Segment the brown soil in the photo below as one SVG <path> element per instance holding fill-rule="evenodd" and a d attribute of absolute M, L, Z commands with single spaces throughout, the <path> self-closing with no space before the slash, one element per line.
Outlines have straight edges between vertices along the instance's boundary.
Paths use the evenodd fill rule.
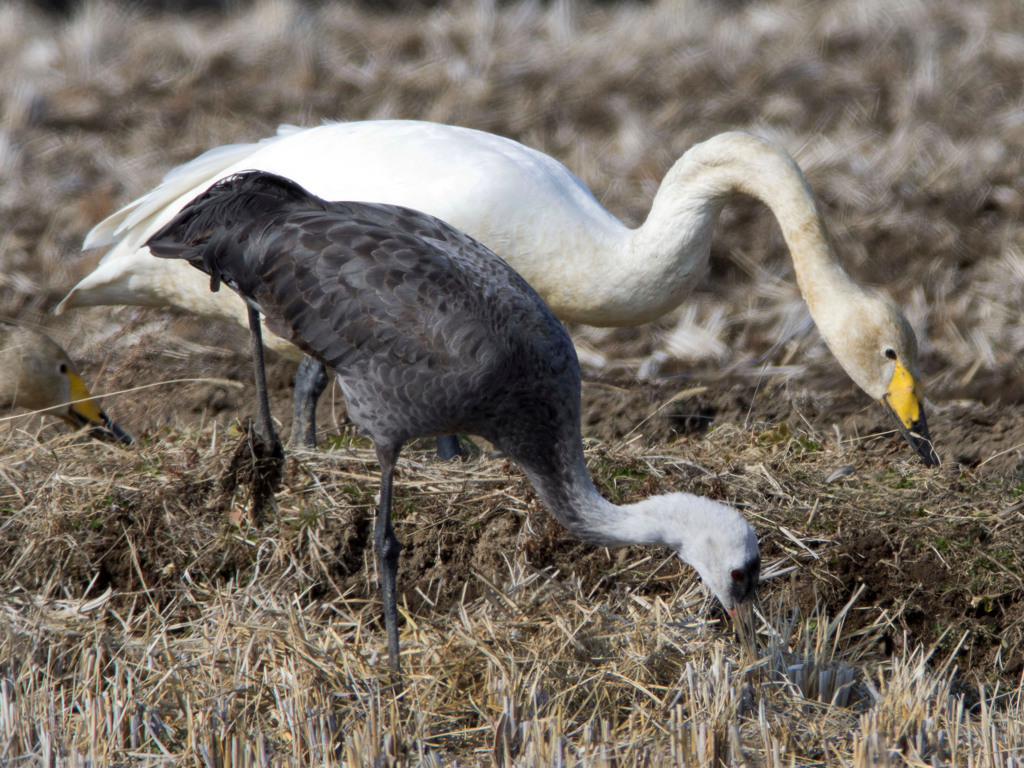
<path fill-rule="evenodd" d="M 1024 495 L 1024 464 L 1013 444 L 1024 423 L 1023 409 L 965 403 L 948 405 L 933 418 L 933 432 L 946 463 L 934 470 L 919 466 L 898 435 L 884 434 L 837 448 L 835 426 L 843 436 L 889 433 L 888 416 L 853 389 L 845 396 L 822 396 L 786 383 L 718 379 L 702 385 L 696 375 L 686 382 L 653 384 L 607 377 L 585 382 L 584 432 L 601 441 L 589 461 L 601 491 L 612 498 L 632 499 L 667 490 L 685 490 L 748 505 L 759 516 L 765 562 L 794 557 L 782 526 L 809 542 L 790 604 L 808 612 L 823 606 L 833 615 L 864 585 L 846 627 L 851 632 L 890 616 L 880 653 L 895 653 L 910 644 L 939 642 L 948 652 L 968 632 L 958 660 L 962 667 L 1013 678 L 1022 670 L 1024 595 L 1020 578 L 1020 497 Z M 97 502 L 88 521 L 54 520 L 64 544 L 50 544 L 19 579 L 42 582 L 59 572 L 73 590 L 115 588 L 118 604 L 144 599 L 165 605 L 171 617 L 187 620 L 192 611 L 176 597 L 182 572 L 200 580 L 247 580 L 255 576 L 254 551 L 266 541 L 297 555 L 311 570 L 301 582 L 302 600 L 328 601 L 338 593 L 364 599 L 375 617 L 379 598 L 371 535 L 377 470 L 371 459 L 293 457 L 287 460 L 278 508 L 240 538 L 223 510 L 222 479 L 244 442 L 228 435 L 215 461 L 201 461 L 194 447 L 184 450 L 178 463 L 162 466 L 171 482 L 157 489 L 121 490 Z M 581 544 L 550 519 L 520 472 L 506 461 L 483 458 L 477 453 L 457 469 L 479 468 L 483 479 L 470 478 L 456 493 L 426 494 L 404 487 L 419 475 L 399 466 L 395 516 L 401 541 L 400 600 L 413 615 L 434 617 L 507 581 L 510 563 L 517 560 L 572 575 L 597 602 L 603 591 L 627 588 L 640 595 L 670 595 L 676 582 L 693 574 L 676 560 L 657 557 L 638 568 L 620 568 L 649 554 L 640 548 L 610 551 Z M 179 413 L 248 408 L 247 392 L 205 384 L 175 402 Z M 52 527 L 19 531 L 15 524 L 0 556 L 11 562 L 56 533 Z M 310 495 L 310 473 L 359 476 L 364 479 L 340 482 L 340 505 L 323 504 Z M 269 376 L 276 414 L 290 413 L 290 364 L 273 362 Z M 321 424 L 350 441 L 342 404 L 326 395 L 320 409 Z M 175 431 L 146 430 L 139 437 L 158 451 L 181 446 Z M 688 458 L 652 477 L 643 457 L 664 454 Z M 421 441 L 406 453 L 441 476 L 429 441 Z M 845 464 L 856 470 L 830 485 L 828 475 Z M 227 365 L 233 375 L 247 372 L 242 354 Z M 233 500 L 236 517 L 247 500 L 242 487 Z M 505 496 L 494 496 L 495 481 L 520 506 L 510 507 Z M 673 400 L 675 393 L 707 387 Z"/>
<path fill-rule="evenodd" d="M 22 14 L 24 45 L 9 35 L 3 57 L 4 107 L 0 313 L 47 328 L 65 342 L 100 391 L 158 386 L 107 399 L 108 409 L 141 443 L 118 460 L 100 452 L 78 474 L 109 479 L 110 487 L 60 498 L 34 497 L 60 463 L 42 450 L 4 470 L 24 478 L 0 506 L 2 589 L 115 589 L 118 609 L 149 600 L 166 608 L 167 621 L 195 616 L 180 585 L 260 578 L 293 579 L 298 599 L 325 603 L 341 591 L 378 605 L 371 536 L 376 470 L 364 456 L 289 457 L 276 503 L 262 526 L 238 529 L 217 509 L 218 487 L 251 406 L 251 374 L 243 331 L 149 309 L 88 309 L 55 318 L 48 312 L 98 260 L 77 250 L 88 227 L 155 184 L 166 170 L 213 146 L 267 136 L 278 122 L 316 123 L 323 118 L 416 117 L 465 124 L 517 138 L 567 161 L 612 210 L 634 225 L 644 218 L 657 181 L 686 147 L 721 130 L 745 128 L 778 138 L 805 167 L 844 263 L 856 279 L 884 287 L 920 330 L 932 436 L 945 463 L 928 470 L 915 461 L 883 411 L 847 379 L 812 331 L 777 338 L 786 302 L 797 300 L 787 253 L 771 215 L 751 201 L 730 201 L 720 221 L 708 274 L 691 301 L 706 317 L 719 308 L 728 319 L 726 358 L 712 363 L 668 360 L 653 383 L 636 380 L 637 361 L 654 352 L 679 317 L 600 335 L 572 329 L 608 363 L 584 373 L 583 432 L 601 443 L 590 450 L 590 466 L 603 493 L 622 500 L 681 489 L 739 503 L 758 527 L 765 559 L 798 566 L 791 586 L 769 579 L 761 589 L 767 604 L 837 612 L 864 586 L 846 624 L 850 631 L 887 621 L 883 655 L 919 642 L 958 652 L 960 668 L 1016 680 L 1021 675 L 1024 625 L 1024 370 L 1021 363 L 1020 189 L 1024 188 L 1024 136 L 1017 127 L 1024 58 L 998 32 L 1020 28 L 1018 6 L 945 3 L 900 8 L 837 22 L 822 6 L 788 5 L 792 18 L 813 17 L 784 31 L 753 3 L 690 4 L 707 39 L 664 39 L 656 49 L 614 14 L 630 12 L 631 4 L 582 4 L 571 46 L 560 37 L 561 21 L 523 27 L 512 4 L 499 3 L 495 24 L 470 25 L 487 14 L 381 15 L 343 7 L 294 5 L 294 24 L 256 44 L 246 27 L 168 17 L 80 22 L 90 33 L 70 34 L 55 21 Z M 658 556 L 634 569 L 642 550 L 608 551 L 580 544 L 551 521 L 518 471 L 477 454 L 464 466 L 480 470 L 463 483 L 404 465 L 399 469 L 396 517 L 401 541 L 400 599 L 413 615 L 443 615 L 458 601 L 504 583 L 513 557 L 579 578 L 594 601 L 627 585 L 639 594 L 666 594 L 692 571 Z M 325 394 L 317 418 L 335 443 L 352 442 L 337 389 Z M 278 359 L 267 371 L 286 439 L 293 367 Z M 260 552 L 293 554 L 303 573 L 256 570 Z M 466 49 L 502 51 L 467 88 Z M 432 448 L 425 442 L 406 454 L 430 467 Z M 760 377 L 761 360 L 798 371 Z M 764 38 L 736 46 L 736 28 Z M 439 66 L 437 50 L 458 64 Z"/>

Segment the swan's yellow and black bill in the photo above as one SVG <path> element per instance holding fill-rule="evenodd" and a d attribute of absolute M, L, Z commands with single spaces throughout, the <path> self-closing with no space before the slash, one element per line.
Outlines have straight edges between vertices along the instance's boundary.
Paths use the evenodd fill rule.
<path fill-rule="evenodd" d="M 927 466 L 933 466 L 940 463 L 929 433 L 924 412 L 920 386 L 908 369 L 896 359 L 894 372 L 883 401 L 895 417 L 901 432 L 913 449 Z"/>
<path fill-rule="evenodd" d="M 73 427 L 77 429 L 89 427 L 90 436 L 105 441 L 111 441 L 127 445 L 133 442 L 132 437 L 111 420 L 92 398 L 84 382 L 78 374 L 68 369 L 65 373 L 70 383 L 71 403 L 67 413 L 63 418 Z"/>

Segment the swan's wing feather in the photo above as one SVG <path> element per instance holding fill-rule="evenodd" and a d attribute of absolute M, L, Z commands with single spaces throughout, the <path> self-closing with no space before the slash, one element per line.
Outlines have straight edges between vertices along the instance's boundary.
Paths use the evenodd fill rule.
<path fill-rule="evenodd" d="M 83 244 L 83 250 L 115 243 L 135 227 L 158 214 L 186 193 L 214 179 L 230 167 L 239 163 L 259 150 L 290 133 L 286 132 L 251 143 L 240 143 L 226 145 L 209 150 L 189 162 L 171 169 L 163 178 L 160 184 L 150 192 L 125 206 L 96 225 L 87 235 Z"/>

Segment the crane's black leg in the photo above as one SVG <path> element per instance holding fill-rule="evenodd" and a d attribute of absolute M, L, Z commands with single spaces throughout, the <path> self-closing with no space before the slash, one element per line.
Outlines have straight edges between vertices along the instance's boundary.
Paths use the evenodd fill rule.
<path fill-rule="evenodd" d="M 249 435 L 239 446 L 227 471 L 221 479 L 221 491 L 222 497 L 232 494 L 241 477 L 247 478 L 251 492 L 251 503 L 250 514 L 253 524 L 260 525 L 266 504 L 272 500 L 283 476 L 284 460 L 283 450 L 271 420 L 265 376 L 261 327 L 259 313 L 250 307 L 248 311 L 251 335 L 253 366 L 257 400 L 257 412 L 256 423 Z"/>
<path fill-rule="evenodd" d="M 291 446 L 312 450 L 316 449 L 316 419 L 315 415 L 317 403 L 329 381 L 325 364 L 310 357 L 304 357 L 300 363 L 295 378 L 292 430 L 289 442 Z"/>
<path fill-rule="evenodd" d="M 401 545 L 394 531 L 391 518 L 393 475 L 401 444 L 394 446 L 383 446 L 379 443 L 375 446 L 382 473 L 380 493 L 380 502 L 374 532 L 374 539 L 380 572 L 386 632 L 388 637 L 388 652 L 393 681 L 399 682 L 401 672 L 398 627 L 396 584 L 399 556 Z"/>
<path fill-rule="evenodd" d="M 251 335 L 251 347 L 257 402 L 257 411 L 256 432 L 264 447 L 271 449 L 274 445 L 279 443 L 270 413 L 266 382 L 262 340 L 262 332 L 259 313 L 250 306 L 248 310 L 248 316 Z"/>
<path fill-rule="evenodd" d="M 458 435 L 445 435 L 437 438 L 437 453 L 441 461 L 449 461 L 457 457 L 462 457 L 465 455 L 462 450 Z"/>

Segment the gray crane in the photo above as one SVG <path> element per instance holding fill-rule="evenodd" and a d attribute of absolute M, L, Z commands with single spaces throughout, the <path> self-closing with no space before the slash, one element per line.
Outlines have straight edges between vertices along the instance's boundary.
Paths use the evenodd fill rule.
<path fill-rule="evenodd" d="M 672 493 L 618 506 L 600 496 L 586 469 L 580 429 L 581 389 L 578 359 L 568 333 L 536 292 L 499 257 L 479 243 L 432 216 L 392 205 L 322 201 L 286 178 L 250 170 L 217 182 L 145 243 L 155 256 L 184 259 L 210 276 L 212 289 L 224 282 L 247 302 L 253 335 L 260 333 L 259 312 L 270 329 L 335 371 L 353 421 L 372 436 L 381 470 L 380 504 L 373 534 L 381 576 L 390 668 L 400 675 L 396 584 L 400 546 L 391 521 L 393 475 L 400 449 L 409 439 L 466 432 L 486 438 L 521 467 L 554 517 L 579 539 L 605 546 L 638 544 L 668 546 L 695 569 L 744 631 L 749 633 L 760 562 L 758 541 L 752 526 L 733 507 L 691 494 Z M 275 440 L 263 386 L 257 433 Z M 262 378 L 261 355 L 255 355 L 257 383 Z"/>

